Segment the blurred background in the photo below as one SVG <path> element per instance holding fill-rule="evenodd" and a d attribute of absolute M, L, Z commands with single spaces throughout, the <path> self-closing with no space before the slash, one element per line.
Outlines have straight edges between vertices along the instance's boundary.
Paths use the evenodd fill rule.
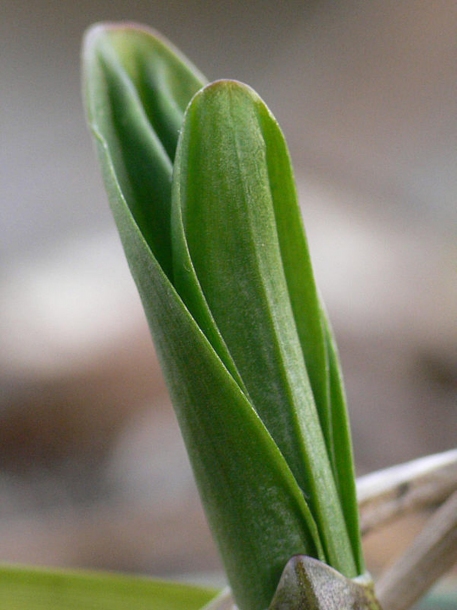
<path fill-rule="evenodd" d="M 0 561 L 98 568 L 195 578 L 220 573 L 220 566 L 203 515 L 136 292 L 128 272 L 108 208 L 82 110 L 79 61 L 82 33 L 93 21 L 132 20 L 152 25 L 173 41 L 211 79 L 229 77 L 248 82 L 261 94 L 280 122 L 290 145 L 318 281 L 336 330 L 346 381 L 359 474 L 455 446 L 457 422 L 457 240 L 457 5 L 454 1 L 392 0 L 205 2 L 201 0 L 105 1 L 2 0 L 0 27 L 0 176 Z M 411 523 L 367 543 L 371 570 L 377 571 L 419 525 Z"/>

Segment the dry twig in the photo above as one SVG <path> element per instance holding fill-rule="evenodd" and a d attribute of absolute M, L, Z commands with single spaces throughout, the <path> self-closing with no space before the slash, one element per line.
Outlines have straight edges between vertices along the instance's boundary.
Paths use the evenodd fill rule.
<path fill-rule="evenodd" d="M 426 526 L 396 563 L 381 577 L 376 586 L 377 594 L 383 608 L 390 610 L 407 610 L 446 572 L 457 562 L 457 490 L 435 513 L 429 520 Z"/>
<path fill-rule="evenodd" d="M 358 479 L 357 484 L 357 489 L 361 521 L 361 530 L 364 535 L 386 524 L 394 519 L 414 511 L 424 510 L 437 507 L 445 501 L 457 488 L 457 449 L 429 456 L 367 475 Z"/>

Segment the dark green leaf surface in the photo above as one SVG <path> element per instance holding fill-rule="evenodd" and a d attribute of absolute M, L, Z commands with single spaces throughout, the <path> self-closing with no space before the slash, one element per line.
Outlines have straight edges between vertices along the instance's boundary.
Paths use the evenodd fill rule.
<path fill-rule="evenodd" d="M 217 594 L 214 590 L 145 578 L 116 575 L 18 567 L 14 566 L 1 566 L 0 571 L 0 607 L 5 610 L 198 610 Z"/>

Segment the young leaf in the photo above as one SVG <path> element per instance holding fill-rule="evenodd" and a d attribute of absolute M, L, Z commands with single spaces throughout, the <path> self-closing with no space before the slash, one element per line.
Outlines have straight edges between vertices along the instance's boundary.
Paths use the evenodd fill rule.
<path fill-rule="evenodd" d="M 93 128 L 109 145 L 109 154 L 116 169 L 116 179 L 129 203 L 129 207 L 146 241 L 167 275 L 171 274 L 170 213 L 172 163 L 185 108 L 193 95 L 205 82 L 204 77 L 167 42 L 147 28 L 127 24 L 119 25 L 94 25 L 86 35 L 83 53 L 84 82 L 90 83 L 90 113 L 98 118 Z"/>
<path fill-rule="evenodd" d="M 280 200 L 294 192 L 289 158 L 277 123 L 258 96 L 249 87 L 233 81 L 218 81 L 202 89 L 191 101 L 185 116 L 174 167 L 172 209 L 172 238 L 174 281 L 177 289 L 200 326 L 204 327 L 203 315 L 209 310 L 234 362 L 254 407 L 284 456 L 309 503 L 318 526 L 329 563 L 348 576 L 355 576 L 357 572 L 303 356 L 292 309 L 274 211 L 296 205 L 296 199 Z M 283 175 L 284 192 L 271 188 L 270 179 L 276 166 L 289 168 Z M 317 296 L 309 305 L 316 308 L 318 325 L 321 319 Z"/>
<path fill-rule="evenodd" d="M 293 554 L 306 554 L 328 562 L 349 577 L 362 570 L 353 482 L 345 486 L 345 478 L 353 470 L 345 409 L 338 368 L 326 322 L 321 313 L 297 203 L 290 161 L 284 139 L 273 117 L 252 89 L 234 82 L 217 82 L 199 91 L 205 80 L 180 54 L 147 29 L 128 25 L 91 28 L 85 40 L 84 75 L 87 113 L 96 144 L 111 205 L 133 276 L 139 289 L 195 473 L 201 496 L 239 607 L 243 610 L 264 610 L 271 601 L 284 566 Z M 334 448 L 343 453 L 335 459 Z"/>
<path fill-rule="evenodd" d="M 99 76 L 105 65 L 100 66 L 99 48 L 93 31 L 86 49 L 86 100 L 89 119 L 95 137 L 110 201 L 132 272 L 139 289 L 162 363 L 208 516 L 222 552 L 233 588 L 242 608 L 265 608 L 271 599 L 283 568 L 291 554 L 301 552 L 324 558 L 319 535 L 302 493 L 283 458 L 261 420 L 182 302 L 140 229 L 135 214 L 136 198 L 131 195 L 131 182 L 121 181 L 125 175 L 125 156 L 119 153 L 119 139 L 108 118 L 105 105 L 100 103 L 100 95 L 106 100 L 118 81 Z M 157 145 L 152 138 L 148 145 L 153 148 Z M 144 115 L 138 114 L 137 119 L 142 123 Z M 135 101 L 134 90 L 127 90 Z"/>
<path fill-rule="evenodd" d="M 358 574 L 365 574 L 365 565 L 362 550 L 356 487 L 355 471 L 352 452 L 352 444 L 343 382 L 337 347 L 326 312 L 322 307 L 322 319 L 327 345 L 329 364 L 331 414 L 333 449 L 331 457 L 333 464 L 333 470 L 340 500 L 344 515 Z"/>

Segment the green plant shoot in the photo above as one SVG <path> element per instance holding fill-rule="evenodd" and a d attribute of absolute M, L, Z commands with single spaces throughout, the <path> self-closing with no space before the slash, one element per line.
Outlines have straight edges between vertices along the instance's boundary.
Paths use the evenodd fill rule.
<path fill-rule="evenodd" d="M 294 555 L 305 555 L 326 563 L 349 580 L 365 574 L 360 539 L 351 443 L 341 374 L 334 339 L 317 291 L 298 203 L 290 157 L 281 130 L 267 107 L 252 89 L 236 81 L 219 80 L 211 84 L 169 43 L 148 28 L 122 24 L 94 26 L 87 34 L 84 49 L 84 87 L 88 120 L 95 140 L 109 199 L 132 273 L 138 287 L 188 451 L 208 520 L 221 554 L 236 602 L 241 610 L 264 610 L 272 603 L 285 566 Z M 313 610 L 330 608 L 317 595 Z"/>

